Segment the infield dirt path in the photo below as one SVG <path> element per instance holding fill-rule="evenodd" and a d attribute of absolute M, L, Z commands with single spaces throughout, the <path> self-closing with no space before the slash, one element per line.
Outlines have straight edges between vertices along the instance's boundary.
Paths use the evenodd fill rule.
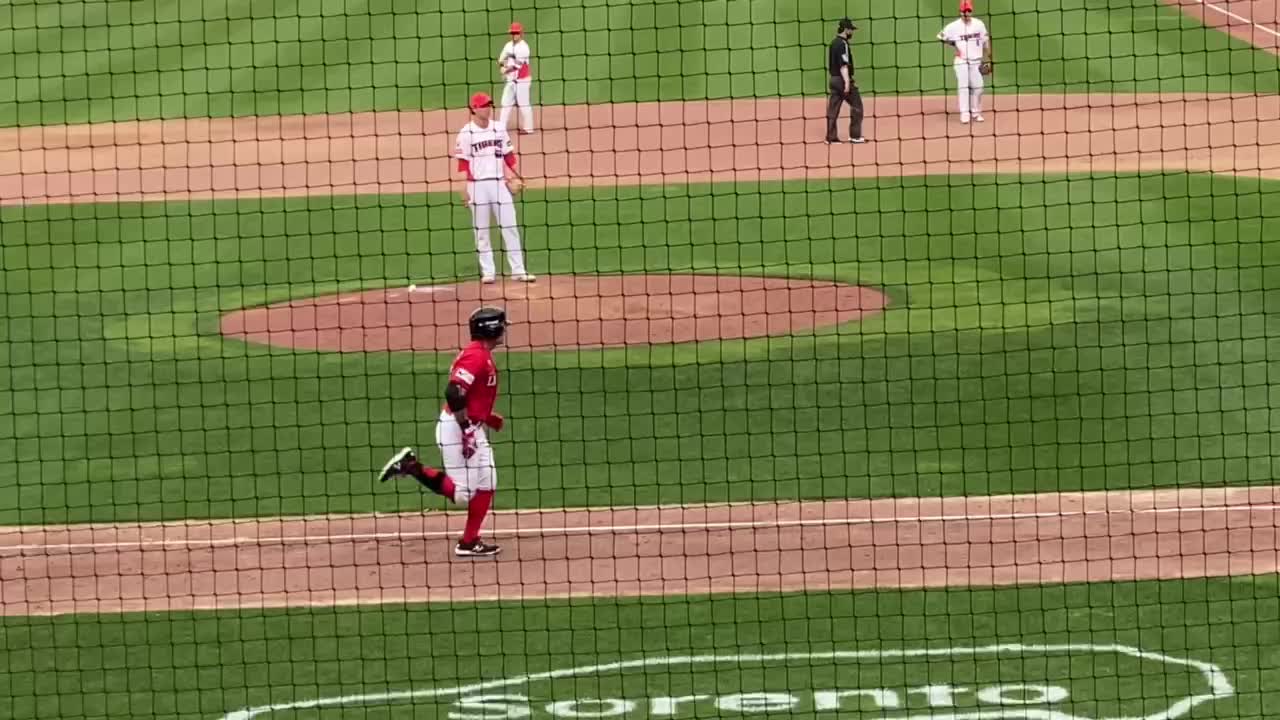
<path fill-rule="evenodd" d="M 498 559 L 455 561 L 448 552 L 463 518 L 444 513 L 0 529 L 0 613 L 7 615 L 705 592 L 985 585 L 1219 576 L 1278 571 L 1277 487 L 763 504 L 675 508 L 499 512 L 492 521 L 506 552 Z M 1280 179 L 1280 99 L 1270 95 L 988 95 L 988 123 L 963 126 L 950 114 L 951 97 L 876 97 L 868 99 L 867 146 L 823 145 L 823 98 L 552 107 L 540 110 L 538 135 L 518 138 L 524 171 L 535 188 L 970 173 L 1163 171 L 1191 170 Z M 429 192 L 452 189 L 451 137 L 467 118 L 462 110 L 322 116 L 142 122 L 0 130 L 0 205 L 53 203 Z M 1164 1 L 1273 53 L 1280 47 L 1275 0 Z"/>
<path fill-rule="evenodd" d="M 582 187 L 594 185 L 751 181 L 776 179 L 972 173 L 1157 171 L 1198 170 L 1280 179 L 1280 97 L 1247 95 L 994 95 L 985 124 L 961 125 L 949 111 L 950 97 L 874 97 L 867 101 L 866 134 L 874 141 L 861 146 L 823 144 L 823 98 L 548 107 L 541 111 L 539 134 L 519 137 L 519 149 L 531 187 Z M 453 187 L 452 135 L 466 122 L 465 110 L 142 122 L 0 130 L 0 204 L 16 204 L 447 191 Z"/>
<path fill-rule="evenodd" d="M 1048 494 L 994 497 L 867 500 L 633 509 L 552 510 L 497 513 L 492 523 L 505 551 L 498 559 L 453 559 L 449 550 L 464 518 L 456 513 L 179 523 L 129 526 L 37 527 L 0 530 L 0 609 L 6 615 L 328 605 L 370 603 L 758 591 L 1001 585 L 1220 576 L 1278 571 L 1280 487 Z"/>

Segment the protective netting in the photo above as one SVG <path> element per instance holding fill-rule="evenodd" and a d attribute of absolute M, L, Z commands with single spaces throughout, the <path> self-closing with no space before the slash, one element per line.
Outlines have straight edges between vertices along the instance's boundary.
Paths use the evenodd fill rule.
<path fill-rule="evenodd" d="M 1279 623 L 1275 292 L 1280 278 L 1280 25 L 1274 0 L 926 0 L 418 0 L 0 1 L 0 718 L 438 718 L 452 720 L 741 717 L 1169 719 L 1274 716 Z"/>

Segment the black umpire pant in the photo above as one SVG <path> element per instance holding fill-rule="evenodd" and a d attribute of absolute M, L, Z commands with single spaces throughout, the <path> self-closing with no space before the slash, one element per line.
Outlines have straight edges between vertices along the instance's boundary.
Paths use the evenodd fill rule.
<path fill-rule="evenodd" d="M 831 77 L 829 83 L 829 95 L 827 107 L 827 118 L 826 140 L 831 141 L 838 141 L 837 123 L 842 104 L 847 101 L 851 107 L 850 128 L 850 139 L 861 137 L 864 113 L 862 100 L 856 84 L 851 84 L 851 91 L 846 95 L 844 91 L 844 80 L 840 77 Z"/>

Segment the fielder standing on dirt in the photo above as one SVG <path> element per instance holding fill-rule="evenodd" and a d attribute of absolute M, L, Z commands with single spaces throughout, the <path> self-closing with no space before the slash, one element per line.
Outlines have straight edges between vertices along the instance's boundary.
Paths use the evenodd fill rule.
<path fill-rule="evenodd" d="M 959 8 L 961 17 L 948 23 L 936 38 L 955 49 L 953 64 L 957 79 L 958 105 L 961 123 L 969 123 L 971 118 L 977 122 L 983 122 L 982 105 L 982 96 L 984 92 L 984 77 L 992 72 L 992 52 L 990 35 L 982 20 L 972 17 L 973 9 L 972 0 L 961 0 Z"/>
<path fill-rule="evenodd" d="M 533 115 L 531 103 L 531 86 L 532 82 L 531 53 L 529 46 L 523 38 L 523 25 L 514 21 L 510 26 L 511 40 L 504 45 L 498 57 L 498 65 L 505 81 L 501 103 L 500 122 L 507 127 L 512 106 L 518 106 L 520 115 L 520 133 L 531 135 L 534 131 Z"/>
<path fill-rule="evenodd" d="M 481 92 L 472 96 L 469 104 L 472 118 L 456 136 L 454 155 L 458 162 L 457 170 L 466 177 L 461 199 L 471 212 L 474 235 L 483 283 L 496 283 L 496 268 L 489 230 L 491 218 L 496 216 L 502 235 L 507 262 L 513 279 L 523 282 L 533 282 L 536 278 L 526 271 L 513 198 L 523 187 L 523 180 L 518 169 L 516 151 L 504 124 L 491 118 L 493 102 L 488 94 Z"/>
<path fill-rule="evenodd" d="M 465 530 L 454 549 L 454 554 L 461 557 L 495 556 L 501 551 L 497 545 L 485 543 L 480 538 L 480 529 L 490 509 L 497 484 L 496 466 L 485 428 L 501 431 L 505 421 L 494 409 L 498 393 L 498 373 L 492 351 L 502 343 L 508 323 L 505 311 L 490 307 L 481 307 L 472 313 L 468 322 L 471 341 L 453 360 L 444 394 L 446 402 L 437 422 L 436 439 L 445 467 L 445 471 L 421 465 L 410 446 L 403 448 L 384 465 L 378 480 L 384 482 L 394 475 L 411 476 L 427 489 L 467 509 Z"/>
<path fill-rule="evenodd" d="M 839 114 L 843 104 L 847 102 L 851 109 L 849 142 L 857 144 L 866 142 L 862 133 L 863 113 L 863 103 L 853 73 L 852 55 L 849 41 L 857 27 L 849 18 L 845 17 L 839 21 L 837 33 L 830 45 L 828 54 L 829 92 L 826 117 L 827 123 L 825 141 L 828 145 L 841 142 L 838 136 L 837 125 Z"/>

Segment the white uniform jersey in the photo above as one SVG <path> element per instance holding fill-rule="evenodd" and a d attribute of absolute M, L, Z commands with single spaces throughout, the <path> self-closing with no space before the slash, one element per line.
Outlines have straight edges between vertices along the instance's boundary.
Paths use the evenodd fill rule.
<path fill-rule="evenodd" d="M 454 155 L 457 159 L 468 161 L 472 179 L 478 180 L 491 179 L 501 179 L 505 177 L 504 163 L 507 155 L 514 154 L 514 146 L 505 126 L 499 120 L 491 119 L 487 127 L 481 129 L 473 122 L 468 122 L 461 130 L 456 138 Z"/>
<path fill-rule="evenodd" d="M 516 42 L 508 41 L 503 47 L 499 57 L 503 60 L 503 70 L 504 78 L 508 80 L 526 80 L 531 78 L 531 54 L 529 45 L 522 39 Z"/>
<path fill-rule="evenodd" d="M 990 42 L 990 38 L 985 24 L 977 18 L 970 18 L 967 24 L 963 18 L 958 18 L 947 25 L 938 36 L 942 40 L 953 43 L 957 51 L 955 62 L 979 63 L 983 60 L 984 51 Z"/>

